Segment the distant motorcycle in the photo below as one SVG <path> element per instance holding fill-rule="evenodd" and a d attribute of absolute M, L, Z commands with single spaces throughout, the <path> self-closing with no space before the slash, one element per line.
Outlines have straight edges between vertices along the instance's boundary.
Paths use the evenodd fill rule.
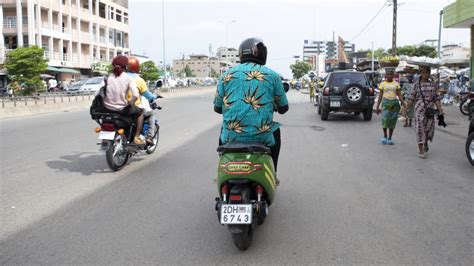
<path fill-rule="evenodd" d="M 144 151 L 148 154 L 152 154 L 157 148 L 159 137 L 159 124 L 157 118 L 155 121 L 155 131 L 153 137 L 153 143 L 151 144 L 138 145 L 133 143 L 135 129 L 136 127 L 135 122 L 132 118 L 113 113 L 96 113 L 96 121 L 99 125 L 95 131 L 99 134 L 98 138 L 100 141 L 99 145 L 101 145 L 100 150 L 105 152 L 107 164 L 114 171 L 121 170 L 126 164 L 130 157 L 134 155 L 140 151 Z M 149 126 L 147 119 L 145 119 L 141 135 L 146 136 L 148 132 Z M 156 109 L 161 110 L 162 108 L 153 103 L 149 106 L 154 110 Z"/>

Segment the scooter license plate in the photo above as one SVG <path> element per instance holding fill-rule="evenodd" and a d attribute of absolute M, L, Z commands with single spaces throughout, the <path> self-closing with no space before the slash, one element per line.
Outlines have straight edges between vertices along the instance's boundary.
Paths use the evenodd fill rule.
<path fill-rule="evenodd" d="M 252 222 L 252 205 L 250 204 L 223 204 L 221 207 L 221 224 L 251 224 Z"/>
<path fill-rule="evenodd" d="M 340 101 L 330 101 L 330 107 L 340 107 Z"/>
<path fill-rule="evenodd" d="M 113 140 L 115 136 L 115 132 L 113 131 L 102 131 L 100 132 L 99 133 L 99 137 L 97 138 L 104 140 Z"/>

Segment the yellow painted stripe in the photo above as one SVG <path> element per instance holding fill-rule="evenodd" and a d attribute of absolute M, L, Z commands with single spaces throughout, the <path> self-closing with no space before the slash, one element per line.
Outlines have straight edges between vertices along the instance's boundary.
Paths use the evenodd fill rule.
<path fill-rule="evenodd" d="M 267 171 L 267 172 L 271 174 L 272 172 L 266 163 L 265 165 L 264 163 L 264 166 Z"/>
<path fill-rule="evenodd" d="M 275 184 L 275 179 L 273 173 L 273 171 L 271 171 L 269 166 L 265 164 L 264 163 L 265 169 L 266 169 L 268 174 L 269 174 L 272 179 L 274 184 Z"/>
<path fill-rule="evenodd" d="M 268 173 L 266 172 L 265 171 L 265 176 L 268 182 L 269 182 L 273 189 L 275 189 L 275 185 L 272 179 Z"/>

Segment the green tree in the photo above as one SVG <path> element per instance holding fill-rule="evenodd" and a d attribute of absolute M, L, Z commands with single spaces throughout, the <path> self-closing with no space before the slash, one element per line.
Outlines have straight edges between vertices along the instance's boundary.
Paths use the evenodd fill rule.
<path fill-rule="evenodd" d="M 384 57 L 389 55 L 389 53 L 383 48 L 379 48 L 374 51 L 374 58 L 376 59 L 380 59 Z M 372 57 L 372 53 L 370 50 L 367 54 L 367 57 L 370 58 Z"/>
<path fill-rule="evenodd" d="M 47 67 L 47 60 L 44 59 L 44 50 L 35 45 L 31 47 L 20 47 L 8 53 L 5 63 L 5 68 L 7 69 L 8 75 L 13 84 L 20 84 L 24 88 L 21 93 L 28 94 L 35 92 L 43 91 L 46 89 L 39 75 L 46 71 Z"/>
<path fill-rule="evenodd" d="M 151 81 L 158 80 L 160 76 L 159 74 L 159 70 L 158 69 L 153 61 L 147 61 L 141 64 L 140 65 L 140 74 L 142 78 L 146 81 Z"/>
<path fill-rule="evenodd" d="M 184 71 L 186 75 L 186 77 L 195 77 L 194 73 L 193 72 L 187 64 L 184 69 Z"/>
<path fill-rule="evenodd" d="M 418 49 L 414 46 L 410 45 L 404 45 L 406 46 L 397 47 L 397 55 L 402 55 L 411 56 L 415 55 L 416 49 Z M 392 49 L 391 48 L 387 50 L 388 54 L 390 54 L 392 53 Z"/>
<path fill-rule="evenodd" d="M 418 47 L 417 47 L 414 55 L 417 56 L 424 56 L 433 58 L 437 57 L 437 53 L 436 49 L 430 46 L 426 45 L 422 45 Z"/>
<path fill-rule="evenodd" d="M 295 79 L 299 79 L 300 78 L 311 70 L 311 65 L 303 61 L 298 61 L 291 65 L 290 66 L 291 71 L 292 69 L 293 76 Z"/>
<path fill-rule="evenodd" d="M 215 78 L 219 78 L 220 75 L 219 74 L 215 69 L 211 68 L 210 75 L 210 77 Z"/>

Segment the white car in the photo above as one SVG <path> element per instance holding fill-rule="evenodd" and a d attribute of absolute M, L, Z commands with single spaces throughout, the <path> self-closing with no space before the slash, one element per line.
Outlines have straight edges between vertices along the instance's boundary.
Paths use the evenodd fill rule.
<path fill-rule="evenodd" d="M 89 79 L 83 84 L 79 90 L 79 93 L 96 93 L 100 90 L 102 82 L 104 81 L 104 77 L 102 76 L 98 76 L 100 77 L 94 77 Z"/>

